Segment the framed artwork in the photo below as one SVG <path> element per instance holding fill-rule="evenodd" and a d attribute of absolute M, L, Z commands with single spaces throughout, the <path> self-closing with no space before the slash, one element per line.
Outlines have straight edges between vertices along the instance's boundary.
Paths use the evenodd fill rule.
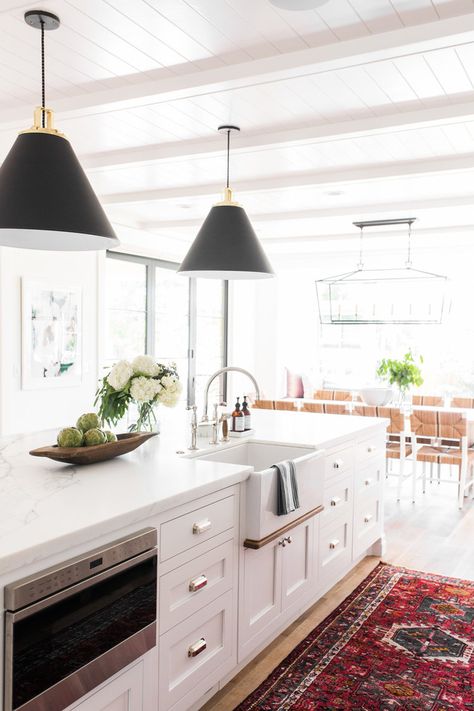
<path fill-rule="evenodd" d="M 82 288 L 71 286 L 56 286 L 27 279 L 22 279 L 22 388 L 27 389 L 78 386 L 82 380 Z"/>

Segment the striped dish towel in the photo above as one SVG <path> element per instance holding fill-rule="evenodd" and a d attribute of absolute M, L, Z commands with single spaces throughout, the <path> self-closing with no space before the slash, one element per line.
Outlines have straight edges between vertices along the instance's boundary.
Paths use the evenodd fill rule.
<path fill-rule="evenodd" d="M 295 463 L 290 460 L 286 460 L 272 466 L 278 471 L 277 492 L 277 515 L 285 515 L 294 511 L 300 507 L 296 477 Z"/>

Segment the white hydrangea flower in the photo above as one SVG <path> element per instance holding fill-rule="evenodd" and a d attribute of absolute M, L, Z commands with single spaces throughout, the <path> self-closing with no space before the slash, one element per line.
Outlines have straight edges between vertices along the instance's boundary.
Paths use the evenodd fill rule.
<path fill-rule="evenodd" d="M 119 391 L 124 389 L 133 375 L 133 369 L 131 364 L 127 360 L 123 360 L 114 365 L 107 378 L 107 380 L 113 389 Z"/>
<path fill-rule="evenodd" d="M 134 358 L 131 365 L 135 374 L 153 377 L 159 374 L 159 366 L 155 362 L 152 356 L 146 355 L 141 355 Z"/>
<path fill-rule="evenodd" d="M 160 393 L 159 398 L 159 402 L 168 407 L 174 407 L 178 403 L 180 395 L 182 391 L 182 385 L 179 380 L 178 380 L 172 376 L 163 376 L 162 381 L 163 388 Z"/>
<path fill-rule="evenodd" d="M 143 376 L 138 376 L 133 378 L 130 389 L 130 393 L 133 399 L 137 402 L 151 402 L 162 389 L 160 383 L 156 380 Z"/>

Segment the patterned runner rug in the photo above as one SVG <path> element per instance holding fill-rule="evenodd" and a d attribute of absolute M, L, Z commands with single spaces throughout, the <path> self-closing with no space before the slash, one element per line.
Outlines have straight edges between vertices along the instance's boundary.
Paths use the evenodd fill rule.
<path fill-rule="evenodd" d="M 381 563 L 336 610 L 308 635 L 254 692 L 237 707 L 237 711 L 317 711 L 344 711 L 348 709 L 362 711 L 474 711 L 474 582 L 417 572 Z"/>

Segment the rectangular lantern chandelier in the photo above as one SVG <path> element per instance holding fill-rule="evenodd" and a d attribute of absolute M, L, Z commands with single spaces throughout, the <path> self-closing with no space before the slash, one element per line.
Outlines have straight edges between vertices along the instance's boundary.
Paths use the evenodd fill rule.
<path fill-rule="evenodd" d="M 392 219 L 356 222 L 352 223 L 360 229 L 360 257 L 356 270 L 315 281 L 316 286 L 320 320 L 321 324 L 442 324 L 445 308 L 447 277 L 427 271 L 420 270 L 413 267 L 411 259 L 411 227 L 416 218 Z M 367 227 L 391 226 L 404 224 L 408 226 L 408 252 L 405 267 L 396 268 L 366 269 L 363 263 L 363 230 Z"/>

